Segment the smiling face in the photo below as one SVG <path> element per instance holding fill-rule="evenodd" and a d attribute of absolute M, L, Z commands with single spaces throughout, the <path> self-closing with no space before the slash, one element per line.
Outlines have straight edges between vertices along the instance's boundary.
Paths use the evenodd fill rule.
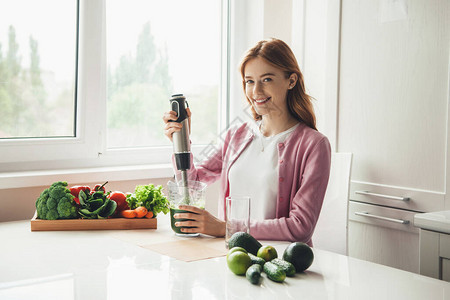
<path fill-rule="evenodd" d="M 245 93 L 257 113 L 262 116 L 272 116 L 270 117 L 284 116 L 289 113 L 288 110 L 286 101 L 288 90 L 294 86 L 297 80 L 296 74 L 291 74 L 288 78 L 282 70 L 268 63 L 268 62 L 259 56 L 248 61 L 245 67 L 244 75 L 245 87 Z"/>

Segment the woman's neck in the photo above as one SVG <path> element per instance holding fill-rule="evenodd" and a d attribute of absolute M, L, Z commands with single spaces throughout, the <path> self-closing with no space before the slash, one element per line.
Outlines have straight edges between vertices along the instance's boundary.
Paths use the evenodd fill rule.
<path fill-rule="evenodd" d="M 288 116 L 279 117 L 275 118 L 272 117 L 267 115 L 263 115 L 260 127 L 260 130 L 263 135 L 267 137 L 273 136 L 279 133 L 283 132 L 287 130 L 298 123 L 299 123 L 299 121 L 289 114 Z"/>

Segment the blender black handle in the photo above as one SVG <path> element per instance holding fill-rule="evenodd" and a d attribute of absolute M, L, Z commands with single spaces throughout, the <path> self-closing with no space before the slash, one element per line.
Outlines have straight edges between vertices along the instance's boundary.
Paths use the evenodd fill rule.
<path fill-rule="evenodd" d="M 183 95 L 184 94 L 175 94 L 177 95 L 172 95 L 172 97 L 170 100 L 171 105 L 171 109 L 177 113 L 178 118 L 173 122 L 177 122 L 180 123 L 185 120 L 188 116 L 187 115 L 186 107 L 188 107 L 186 99 Z M 170 120 L 168 121 L 172 122 L 174 121 Z"/>

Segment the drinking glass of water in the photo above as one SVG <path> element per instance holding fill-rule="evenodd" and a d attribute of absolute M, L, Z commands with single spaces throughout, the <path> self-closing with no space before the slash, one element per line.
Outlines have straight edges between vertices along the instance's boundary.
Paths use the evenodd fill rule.
<path fill-rule="evenodd" d="M 231 196 L 226 198 L 226 230 L 225 241 L 227 249 L 228 247 L 228 242 L 230 238 L 234 233 L 239 232 L 244 232 L 249 233 L 250 225 L 250 197 L 246 196 Z"/>

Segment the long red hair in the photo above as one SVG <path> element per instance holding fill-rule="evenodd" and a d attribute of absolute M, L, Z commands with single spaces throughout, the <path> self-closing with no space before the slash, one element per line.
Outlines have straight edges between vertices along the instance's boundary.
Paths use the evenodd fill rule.
<path fill-rule="evenodd" d="M 280 69 L 285 73 L 287 79 L 293 73 L 297 74 L 298 79 L 294 87 L 287 92 L 287 105 L 290 113 L 299 121 L 316 130 L 316 120 L 312 102 L 312 97 L 306 94 L 303 77 L 294 54 L 288 45 L 284 42 L 278 39 L 270 39 L 259 41 L 255 46 L 248 50 L 241 62 L 240 69 L 244 91 L 245 93 L 245 67 L 249 60 L 260 57 L 267 61 L 267 62 Z M 261 115 L 257 114 L 252 105 L 250 99 L 246 98 L 249 103 L 254 119 L 258 120 L 262 119 Z"/>

